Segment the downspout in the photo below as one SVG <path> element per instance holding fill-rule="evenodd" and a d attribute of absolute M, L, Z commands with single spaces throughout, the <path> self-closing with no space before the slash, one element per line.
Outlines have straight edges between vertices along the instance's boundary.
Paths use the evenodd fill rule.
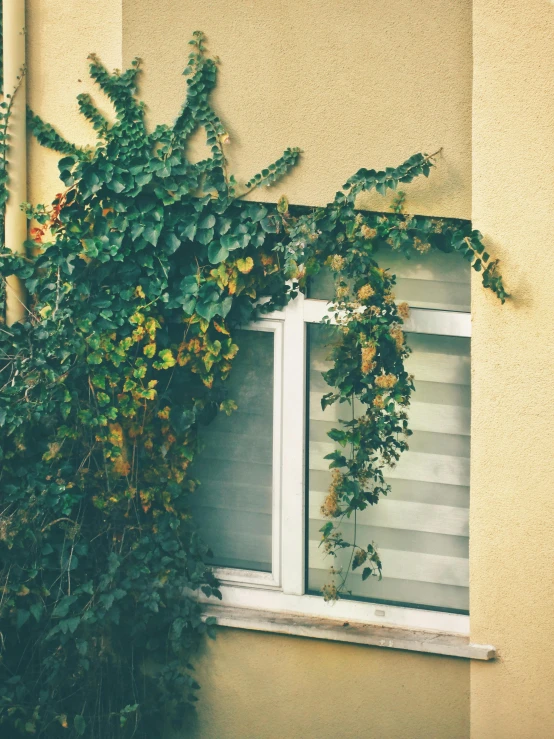
<path fill-rule="evenodd" d="M 2 0 L 3 16 L 3 46 L 4 96 L 11 95 L 18 88 L 13 101 L 13 105 L 8 127 L 9 145 L 7 160 L 9 197 L 6 204 L 5 223 L 5 246 L 13 252 L 25 253 L 24 243 L 27 238 L 27 219 L 21 208 L 21 204 L 27 201 L 26 101 L 25 58 L 25 0 Z M 25 314 L 25 290 L 19 279 L 11 275 L 7 280 L 6 303 L 6 320 L 8 325 L 23 319 Z"/>

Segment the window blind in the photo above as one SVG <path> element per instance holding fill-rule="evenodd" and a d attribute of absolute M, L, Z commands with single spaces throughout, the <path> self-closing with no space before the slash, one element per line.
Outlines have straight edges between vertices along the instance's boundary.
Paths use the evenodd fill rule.
<path fill-rule="evenodd" d="M 407 302 L 413 307 L 470 312 L 470 266 L 459 254 L 434 251 L 423 254 L 416 254 L 412 259 L 408 259 L 398 252 L 391 250 L 381 250 L 375 255 L 381 268 L 386 268 L 398 278 L 394 292 L 398 300 Z M 334 275 L 329 269 L 322 269 L 311 281 L 309 297 L 315 299 L 330 300 L 334 299 Z"/>
<path fill-rule="evenodd" d="M 212 423 L 200 429 L 201 452 L 195 465 L 194 474 L 201 483 L 195 494 L 197 498 L 195 510 L 202 537 L 213 550 L 215 565 L 271 572 L 272 526 L 273 416 L 274 336 L 272 332 L 240 330 L 235 333 L 239 349 L 228 383 L 228 397 L 237 403 L 238 409 L 228 416 L 220 412 Z"/>
<path fill-rule="evenodd" d="M 392 486 L 392 493 L 377 504 L 356 515 L 356 540 L 361 545 L 375 543 L 383 563 L 383 581 L 371 577 L 364 582 L 356 571 L 347 576 L 346 589 L 354 596 L 391 602 L 460 610 L 468 610 L 468 539 L 470 396 L 470 347 L 468 338 L 415 334 L 409 334 L 406 341 L 413 351 L 406 363 L 407 370 L 415 376 L 415 390 L 409 412 L 409 422 L 414 434 L 408 439 L 409 447 L 396 467 L 388 472 L 387 480 Z M 308 585 L 310 590 L 320 591 L 329 578 L 329 568 L 332 564 L 347 571 L 350 549 L 334 562 L 319 545 L 321 540 L 320 528 L 326 520 L 320 510 L 331 480 L 325 455 L 337 448 L 326 434 L 342 418 L 352 418 L 352 408 L 346 405 L 332 405 L 322 412 L 320 399 L 329 389 L 320 374 L 331 366 L 329 358 L 333 327 L 313 324 L 309 328 L 308 499 Z M 345 539 L 354 540 L 354 524 L 352 518 L 341 525 Z M 360 404 L 355 404 L 354 413 L 358 415 L 364 412 Z"/>

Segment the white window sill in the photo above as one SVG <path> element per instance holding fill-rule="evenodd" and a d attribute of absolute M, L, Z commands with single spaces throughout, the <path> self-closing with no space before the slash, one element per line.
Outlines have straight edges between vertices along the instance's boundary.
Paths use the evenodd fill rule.
<path fill-rule="evenodd" d="M 263 610 L 225 605 L 215 605 L 207 602 L 203 618 L 215 617 L 219 626 L 329 640 L 336 641 L 469 659 L 490 660 L 495 659 L 496 653 L 494 646 L 470 643 L 469 637 L 463 635 L 361 623 L 291 613 Z"/>
<path fill-rule="evenodd" d="M 215 572 L 222 582 L 221 591 L 223 598 L 222 604 L 228 607 L 266 612 L 274 614 L 287 614 L 318 619 L 342 624 L 346 622 L 426 633 L 455 635 L 469 639 L 470 629 L 469 616 L 460 614 L 394 605 L 387 605 L 339 598 L 336 603 L 326 603 L 320 595 L 284 593 L 278 585 L 268 581 L 272 579 L 271 573 L 256 573 L 237 570 L 219 570 Z M 199 599 L 209 606 L 214 604 L 214 599 L 198 594 Z"/>

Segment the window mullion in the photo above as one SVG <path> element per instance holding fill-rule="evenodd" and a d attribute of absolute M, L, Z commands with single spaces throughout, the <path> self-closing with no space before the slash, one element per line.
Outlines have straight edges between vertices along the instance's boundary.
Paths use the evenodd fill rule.
<path fill-rule="evenodd" d="M 302 595 L 305 591 L 305 480 L 304 457 L 305 427 L 305 372 L 306 332 L 304 320 L 304 296 L 301 294 L 287 306 L 284 328 L 283 375 L 282 476 L 282 587 L 286 594 Z"/>

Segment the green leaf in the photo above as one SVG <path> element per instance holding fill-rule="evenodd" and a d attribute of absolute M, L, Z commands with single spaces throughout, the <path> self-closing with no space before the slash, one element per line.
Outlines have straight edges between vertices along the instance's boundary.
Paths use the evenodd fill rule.
<path fill-rule="evenodd" d="M 231 227 L 233 222 L 232 222 L 231 218 L 223 218 L 220 220 L 219 227 L 219 235 L 223 235 L 227 233 Z"/>
<path fill-rule="evenodd" d="M 30 606 L 30 611 L 33 616 L 37 622 L 39 622 L 43 611 L 44 609 L 42 602 L 37 602 Z"/>
<path fill-rule="evenodd" d="M 277 222 L 275 218 L 271 217 L 266 217 L 261 220 L 261 225 L 264 231 L 270 233 L 279 233 L 279 227 Z"/>
<path fill-rule="evenodd" d="M 88 363 L 93 365 L 97 365 L 101 364 L 103 360 L 103 356 L 101 352 L 92 352 L 92 353 L 88 355 L 87 360 Z"/>
<path fill-rule="evenodd" d="M 145 240 L 154 246 L 156 246 L 162 229 L 162 223 L 149 223 L 144 227 L 143 236 Z"/>
<path fill-rule="evenodd" d="M 183 234 L 188 240 L 193 241 L 195 237 L 197 229 L 196 223 L 192 222 L 191 221 L 183 230 Z"/>
<path fill-rule="evenodd" d="M 229 249 L 224 246 L 219 241 L 214 241 L 209 245 L 208 250 L 208 257 L 209 261 L 213 264 L 218 264 L 224 261 L 228 258 L 229 254 Z"/>
<path fill-rule="evenodd" d="M 199 302 L 196 307 L 196 313 L 200 316 L 210 322 L 219 312 L 219 304 L 216 302 L 201 303 Z"/>
<path fill-rule="evenodd" d="M 79 736 L 84 736 L 86 729 L 86 721 L 82 715 L 76 715 L 74 718 L 74 727 L 76 731 Z"/>
<path fill-rule="evenodd" d="M 16 626 L 19 630 L 28 620 L 31 614 L 29 610 L 19 608 L 17 611 L 16 622 Z"/>
<path fill-rule="evenodd" d="M 256 205 L 251 212 L 251 219 L 254 223 L 258 222 L 262 220 L 266 217 L 268 212 L 267 208 L 262 205 Z"/>
<path fill-rule="evenodd" d="M 131 229 L 131 237 L 134 241 L 135 240 L 143 233 L 145 226 L 141 223 L 136 222 L 132 224 Z"/>
<path fill-rule="evenodd" d="M 72 595 L 68 596 L 64 596 L 58 603 L 51 614 L 55 618 L 64 618 L 67 614 L 72 604 L 77 600 L 77 596 Z"/>
<path fill-rule="evenodd" d="M 219 303 L 218 312 L 224 319 L 227 316 L 232 306 L 233 301 L 233 297 L 226 297 Z"/>
<path fill-rule="evenodd" d="M 198 283 L 198 279 L 196 275 L 189 275 L 184 277 L 179 286 L 180 292 L 186 295 L 198 295 L 199 287 Z"/>
<path fill-rule="evenodd" d="M 143 186 L 151 182 L 153 176 L 151 172 L 141 172 L 135 175 L 135 181 L 139 186 Z"/>
<path fill-rule="evenodd" d="M 215 216 L 211 214 L 199 221 L 198 225 L 198 229 L 212 229 L 215 225 L 216 221 Z"/>
<path fill-rule="evenodd" d="M 250 241 L 250 235 L 246 233 L 240 233 L 238 234 L 228 234 L 221 237 L 221 244 L 227 248 L 230 251 L 241 248 L 246 248 Z"/>
<path fill-rule="evenodd" d="M 87 257 L 92 258 L 97 257 L 99 252 L 96 243 L 94 239 L 83 239 L 84 253 Z"/>
<path fill-rule="evenodd" d="M 179 247 L 181 243 L 177 237 L 174 232 L 168 232 L 165 236 L 165 241 L 167 248 L 167 253 L 170 255 L 174 253 Z"/>
<path fill-rule="evenodd" d="M 202 230 L 198 230 L 196 235 L 196 239 L 200 244 L 206 245 L 213 241 L 214 233 L 214 229 L 212 228 Z"/>

